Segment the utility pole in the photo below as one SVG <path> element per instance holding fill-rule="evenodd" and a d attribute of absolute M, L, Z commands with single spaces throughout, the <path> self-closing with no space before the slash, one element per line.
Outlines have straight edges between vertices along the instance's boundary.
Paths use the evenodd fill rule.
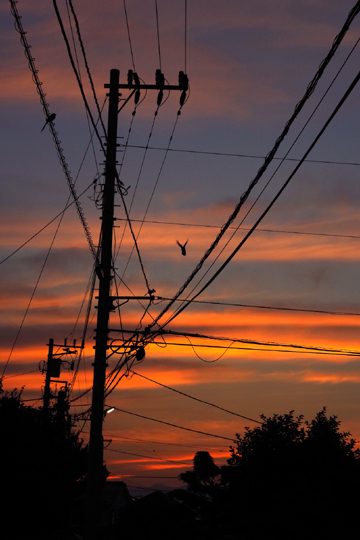
<path fill-rule="evenodd" d="M 54 339 L 50 337 L 48 345 L 48 355 L 46 363 L 42 362 L 40 364 L 40 368 L 43 373 L 46 371 L 45 384 L 43 398 L 43 409 L 45 412 L 49 412 L 50 400 L 55 397 L 51 392 L 50 384 L 55 382 L 58 383 L 63 382 L 67 387 L 67 383 L 58 380 L 54 381 L 53 379 L 59 379 L 60 375 L 60 370 L 62 363 L 68 363 L 72 371 L 74 368 L 74 362 L 70 363 L 63 359 L 64 356 L 69 355 L 77 354 L 77 349 L 83 349 L 83 345 L 76 345 L 76 340 L 74 340 L 72 345 L 67 345 L 67 339 L 64 339 L 64 344 L 59 345 L 54 343 Z M 60 353 L 54 353 L 54 347 L 61 349 Z"/>
<path fill-rule="evenodd" d="M 45 384 L 43 400 L 43 409 L 47 412 L 49 407 L 50 397 L 50 384 L 52 364 L 54 340 L 51 338 L 50 340 L 49 338 L 48 351 L 47 366 Z"/>
<path fill-rule="evenodd" d="M 154 90 L 158 91 L 157 104 L 158 108 L 162 103 L 164 91 L 177 90 L 181 92 L 180 99 L 180 108 L 184 105 L 188 88 L 188 80 L 187 75 L 179 71 L 179 85 L 165 84 L 165 79 L 160 70 L 156 70 L 155 79 L 155 85 L 141 84 L 140 77 L 130 69 L 127 76 L 127 84 L 119 84 L 119 70 L 113 69 L 110 73 L 110 84 L 105 84 L 105 88 L 110 88 L 109 97 L 107 147 L 105 167 L 105 179 L 102 204 L 102 223 L 100 239 L 100 261 L 96 262 L 96 270 L 99 281 L 99 286 L 97 324 L 95 342 L 95 358 L 94 365 L 89 452 L 89 465 L 87 487 L 87 505 L 85 517 L 85 540 L 97 540 L 101 521 L 102 503 L 102 494 L 107 472 L 103 460 L 103 437 L 104 401 L 109 333 L 109 313 L 114 309 L 112 301 L 123 297 L 111 296 L 112 266 L 112 243 L 113 233 L 115 178 L 117 177 L 116 166 L 117 132 L 118 114 L 134 94 L 136 106 L 139 102 L 141 90 Z M 122 87 L 132 92 L 119 109 L 119 91 Z M 135 353 L 138 360 L 142 359 L 145 354 L 144 347 L 140 346 Z M 130 297 L 150 300 L 151 296 L 145 297 Z"/>
<path fill-rule="evenodd" d="M 114 210 L 114 195 L 116 168 L 117 128 L 118 118 L 119 90 L 119 70 L 113 69 L 110 73 L 110 84 L 106 84 L 105 88 L 110 88 L 109 97 L 107 147 L 105 170 L 105 180 L 102 205 L 101 252 L 97 270 L 99 281 L 99 289 L 97 323 L 95 342 L 95 353 L 90 435 L 89 454 L 89 464 L 87 494 L 86 532 L 86 540 L 96 540 L 101 517 L 102 495 L 103 487 L 106 480 L 106 472 L 103 462 L 103 444 L 104 392 L 107 365 L 108 333 L 111 282 L 112 278 L 112 245 Z"/>

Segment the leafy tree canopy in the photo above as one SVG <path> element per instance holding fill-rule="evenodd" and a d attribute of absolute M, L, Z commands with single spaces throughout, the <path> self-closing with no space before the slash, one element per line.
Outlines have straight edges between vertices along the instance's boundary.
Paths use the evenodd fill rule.
<path fill-rule="evenodd" d="M 22 389 L 4 392 L 0 382 L 0 461 L 1 465 L 0 478 L 2 492 L 7 495 L 2 504 L 2 524 L 6 533 L 2 538 L 9 539 L 26 538 L 30 539 L 53 538 L 52 532 L 69 522 L 73 499 L 78 495 L 81 482 L 87 473 L 88 452 L 78 433 L 74 432 L 67 423 L 54 412 L 45 413 L 41 408 L 35 408 L 25 405 L 22 399 Z"/>
<path fill-rule="evenodd" d="M 195 454 L 194 469 L 179 476 L 188 485 L 188 489 L 200 493 L 208 490 L 216 480 L 217 491 L 213 501 L 212 519 L 216 514 L 219 528 L 244 539 L 270 538 L 299 540 L 304 538 L 313 539 L 358 538 L 358 522 L 357 518 L 360 501 L 359 489 L 360 479 L 360 452 L 350 434 L 340 430 L 340 422 L 335 415 L 328 417 L 324 407 L 311 422 L 304 421 L 303 416 L 294 417 L 294 411 L 281 415 L 276 414 L 271 417 L 261 416 L 262 424 L 254 428 L 246 428 L 243 435 L 236 434 L 236 444 L 230 448 L 230 457 L 227 465 L 217 469 L 210 455 L 206 452 Z M 207 467 L 204 476 L 200 474 L 198 461 L 202 454 Z M 214 522 L 210 527 L 214 531 Z"/>
<path fill-rule="evenodd" d="M 179 477 L 183 482 L 188 484 L 188 490 L 198 494 L 212 498 L 215 494 L 216 490 L 220 487 L 220 483 L 219 479 L 221 471 L 219 467 L 215 464 L 211 455 L 206 451 L 200 451 L 196 453 L 193 462 L 193 470 L 181 473 Z"/>

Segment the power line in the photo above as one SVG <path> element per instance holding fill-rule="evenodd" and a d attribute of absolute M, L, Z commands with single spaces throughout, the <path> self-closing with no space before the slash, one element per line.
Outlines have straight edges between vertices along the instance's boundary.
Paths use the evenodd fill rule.
<path fill-rule="evenodd" d="M 53 0 L 54 7 L 67 50 L 70 62 L 78 83 L 79 88 L 88 114 L 105 156 L 107 155 L 106 150 L 99 134 L 86 98 L 81 80 L 78 72 L 76 68 L 70 46 L 58 8 L 56 0 Z M 142 261 L 136 238 L 134 234 L 127 207 L 122 190 L 122 185 L 114 163 L 114 170 L 117 181 L 119 194 L 121 198 L 132 236 L 134 241 L 142 272 L 149 291 L 150 289 Z M 106 131 L 102 122 L 102 124 L 106 138 Z M 115 161 L 115 156 L 110 156 Z M 95 254 L 97 257 L 97 253 L 95 250 Z M 94 87 L 93 92 L 95 93 Z"/>
<path fill-rule="evenodd" d="M 261 232 L 283 234 L 307 235 L 314 236 L 333 237 L 337 238 L 360 239 L 360 236 L 356 235 L 351 235 L 327 233 L 321 233 L 309 232 L 297 231 L 278 229 L 270 229 L 256 228 L 256 232 Z M 183 226 L 189 227 L 210 228 L 220 229 L 222 227 L 218 225 L 203 224 L 199 224 L 179 222 L 158 221 L 154 220 L 146 220 L 132 219 L 133 222 L 138 223 L 146 223 L 166 225 Z M 248 231 L 251 230 L 247 227 L 242 227 L 230 226 L 228 230 L 241 230 Z M 118 221 L 126 221 L 125 218 L 118 218 Z"/>
<path fill-rule="evenodd" d="M 128 478 L 133 479 L 131 478 L 144 479 L 177 479 L 180 477 L 176 476 L 148 476 L 130 475 L 119 475 L 119 476 L 124 478 Z M 145 489 L 147 489 L 146 487 Z"/>
<path fill-rule="evenodd" d="M 284 160 L 282 160 L 270 177 L 245 214 L 242 218 L 237 228 L 230 236 L 207 270 L 188 295 L 188 298 L 204 279 L 218 260 L 238 231 L 265 191 L 283 164 Z M 284 159 L 289 155 L 292 149 L 303 133 L 318 109 L 333 85 L 354 51 L 360 40 L 360 37 L 356 42 L 339 69 L 314 109 L 286 153 Z"/>
<path fill-rule="evenodd" d="M 280 343 L 246 339 L 224 337 L 222 336 L 211 336 L 197 333 L 179 332 L 168 330 L 163 331 L 161 330 L 155 334 L 161 336 L 165 335 L 181 336 L 189 338 L 216 340 L 219 341 L 227 341 L 233 343 L 239 343 L 278 347 L 291 348 L 309 351 L 313 351 L 331 353 L 344 353 L 356 356 L 360 355 L 360 351 L 345 349 L 337 349 L 315 346 L 310 346 L 295 344 L 284 344 Z M 215 348 L 218 346 L 212 346 Z"/>
<path fill-rule="evenodd" d="M 170 423 L 160 420 L 141 415 L 128 411 L 121 409 L 117 407 L 113 406 L 114 409 L 120 412 L 121 412 L 134 416 L 144 419 L 149 420 L 166 425 L 187 431 L 203 435 L 222 439 L 231 441 L 232 442 L 236 442 L 235 439 L 213 434 L 200 431 Z"/>
<path fill-rule="evenodd" d="M 177 114 L 176 118 L 170 137 L 165 154 L 162 161 L 157 177 L 146 208 L 144 214 L 143 219 L 139 221 L 141 224 L 136 236 L 136 240 L 138 240 L 152 201 L 164 166 L 173 137 L 179 118 L 180 114 Z M 138 184 L 144 161 L 147 150 L 145 150 L 144 157 L 141 166 L 134 193 L 131 203 L 130 212 Z M 133 248 L 129 256 L 127 263 L 123 272 L 122 277 L 124 277 L 126 271 L 131 259 L 134 248 Z M 149 142 L 152 132 L 153 127 L 155 120 L 155 116 L 154 119 L 150 134 L 148 140 Z"/>
<path fill-rule="evenodd" d="M 25 375 L 30 374 L 37 372 L 38 374 L 39 370 L 37 368 L 36 370 L 32 370 L 27 372 L 20 373 L 18 374 L 8 375 L 4 377 L 2 377 L 3 380 L 7 380 L 7 379 Z"/>
<path fill-rule="evenodd" d="M 8 357 L 3 370 L 1 378 L 3 378 L 11 358 L 19 337 L 22 329 L 36 291 L 41 278 L 49 257 L 58 232 L 64 216 L 64 211 L 61 216 L 53 237 L 46 255 L 38 277 L 22 319 L 18 331 L 16 335 Z"/>
<path fill-rule="evenodd" d="M 288 133 L 292 124 L 316 88 L 317 84 L 348 30 L 352 21 L 360 10 L 360 2 L 358 1 L 355 6 L 350 12 L 347 19 L 340 32 L 336 37 L 329 52 L 320 65 L 318 70 L 308 86 L 302 98 L 295 107 L 293 114 L 288 121 L 279 137 L 277 139 L 272 149 L 267 155 L 263 164 L 258 171 L 255 177 L 250 183 L 247 189 L 241 196 L 233 212 L 223 226 L 215 239 L 205 253 L 196 267 L 175 295 L 173 299 L 162 311 L 156 318 L 156 324 L 169 309 L 173 303 L 182 293 L 200 270 L 205 262 L 217 246 L 223 236 L 228 228 L 234 221 L 243 205 L 247 200 L 250 194 L 270 164 L 275 154 Z M 304 160 L 310 151 L 303 157 Z M 153 323 L 148 327 L 150 328 L 155 324 Z"/>
<path fill-rule="evenodd" d="M 185 12 L 184 37 L 184 72 L 186 75 L 187 71 L 187 0 L 185 0 Z"/>
<path fill-rule="evenodd" d="M 219 152 L 213 151 L 206 151 L 183 149 L 176 149 L 172 148 L 174 149 L 169 149 L 169 152 L 186 153 L 190 154 L 209 155 L 217 156 L 222 157 L 232 157 L 247 158 L 263 160 L 265 159 L 265 156 L 259 155 L 237 153 Z M 343 161 L 306 159 L 304 162 L 309 163 L 336 165 L 360 166 L 360 162 L 351 162 Z M 276 157 L 274 156 L 273 160 L 296 162 L 300 162 L 300 158 L 294 158 Z M 155 147 L 149 146 L 148 149 L 150 150 L 165 151 L 167 148 L 159 147 Z M 128 145 L 129 148 L 133 148 L 144 149 L 145 147 L 141 145 Z"/>
<path fill-rule="evenodd" d="M 73 180 L 70 173 L 59 138 L 52 121 L 48 122 L 48 124 L 56 147 L 57 153 L 67 181 L 69 189 L 76 205 L 77 211 L 81 222 L 91 251 L 94 257 L 96 256 L 96 249 L 91 236 L 90 229 L 86 221 L 84 213 L 78 199 Z M 28 66 L 33 75 L 33 80 L 36 86 L 47 121 L 50 116 L 49 106 L 45 98 L 45 94 L 42 87 L 42 83 L 39 79 L 38 74 L 38 70 L 36 69 L 34 59 L 31 54 L 30 49 L 31 48 L 26 39 L 26 33 L 23 28 L 19 14 L 14 0 L 10 0 L 11 4 L 11 12 L 15 19 L 15 28 L 21 36 L 20 40 L 25 50 L 25 55 L 28 60 Z"/>
<path fill-rule="evenodd" d="M 166 462 L 182 464 L 188 466 L 188 462 L 183 462 L 183 461 L 160 458 L 153 456 L 151 456 L 123 451 L 115 449 L 108 448 L 105 450 L 109 451 L 128 455 L 145 458 L 149 459 L 150 461 L 154 460 Z"/>
<path fill-rule="evenodd" d="M 273 342 L 269 342 L 254 340 L 213 336 L 191 333 L 168 331 L 160 330 L 156 331 L 150 336 L 148 331 L 140 332 L 137 333 L 147 335 L 147 343 L 152 343 L 156 345 L 161 345 L 153 340 L 158 336 L 162 337 L 166 334 L 185 337 L 189 339 L 189 344 L 185 343 L 165 342 L 165 346 L 182 346 L 196 348 L 194 347 L 217 349 L 254 350 L 266 352 L 278 352 L 300 354 L 316 354 L 335 355 L 355 357 L 360 356 L 360 351 L 345 349 L 336 349 L 321 347 L 292 344 L 285 344 Z M 232 343 L 226 346 L 218 345 L 210 345 L 202 343 L 193 344 L 188 337 L 196 338 L 209 339 L 219 341 L 228 341 Z M 239 347 L 232 345 L 235 343 L 240 343 L 252 345 L 258 345 L 262 347 L 279 347 L 297 350 L 270 349 L 258 348 Z M 115 344 L 117 340 L 113 340 L 111 346 L 113 348 L 117 347 Z M 131 333 L 130 331 L 123 329 L 124 333 Z M 117 331 L 114 328 L 109 331 Z M 129 367 L 127 371 L 132 371 Z"/>
<path fill-rule="evenodd" d="M 101 110 L 97 98 L 94 85 L 89 67 L 82 38 L 78 21 L 72 2 L 72 0 L 68 0 L 70 5 L 71 10 L 74 18 L 78 36 L 79 41 L 83 56 L 85 65 L 92 90 L 94 99 L 98 113 L 99 118 L 104 132 L 106 135 L 106 131 L 101 114 Z"/>
<path fill-rule="evenodd" d="M 136 72 L 134 59 L 132 46 L 130 32 L 128 18 L 126 6 L 126 0 L 124 0 L 124 9 L 126 22 L 128 37 L 131 55 L 132 63 L 134 72 Z"/>
<path fill-rule="evenodd" d="M 156 21 L 157 31 L 157 39 L 158 49 L 159 63 L 160 71 L 162 70 L 161 61 L 160 39 L 159 32 L 159 26 L 158 9 L 157 0 L 155 0 Z"/>
<path fill-rule="evenodd" d="M 246 420 L 249 420 L 253 422 L 261 424 L 261 422 L 226 409 L 214 404 L 200 399 L 190 395 L 158 382 L 145 376 L 138 373 L 130 369 L 129 371 L 134 374 L 151 382 L 179 394 L 189 398 L 195 401 L 208 405 L 223 411 Z"/>
<path fill-rule="evenodd" d="M 161 441 L 157 441 L 145 439 L 133 438 L 128 437 L 121 435 L 123 436 L 116 436 L 110 435 L 113 441 L 114 440 L 121 440 L 119 441 L 126 440 L 123 442 L 130 441 L 135 442 L 139 442 L 164 445 L 173 446 L 177 446 L 189 448 L 202 448 L 205 446 L 203 445 L 192 445 L 177 443 L 173 443 Z M 223 448 L 223 446 L 215 447 L 211 444 L 211 448 Z"/>
<path fill-rule="evenodd" d="M 324 310 L 314 309 L 306 309 L 286 307 L 270 306 L 250 304 L 210 301 L 193 300 L 192 302 L 202 304 L 217 305 L 233 307 L 242 307 L 256 309 L 263 309 L 274 310 L 287 311 L 298 312 L 311 313 L 324 314 L 344 316 L 360 316 L 360 313 L 352 312 L 344 312 Z M 187 299 L 178 299 L 177 301 L 181 302 L 185 302 Z M 164 298 L 164 300 L 170 300 L 170 298 Z"/>
<path fill-rule="evenodd" d="M 326 122 L 305 153 L 302 159 L 298 164 L 275 196 L 253 226 L 238 245 L 232 253 L 202 288 L 189 300 L 170 317 L 165 324 L 167 324 L 177 316 L 210 285 L 229 263 L 251 235 L 257 227 L 258 225 L 267 214 L 280 196 L 295 174 L 302 164 L 304 160 L 314 147 L 329 125 L 335 116 L 347 99 L 359 81 L 360 79 L 360 70 L 337 105 Z M 157 318 L 156 321 L 167 311 L 166 307 Z M 174 302 L 172 302 L 167 306 L 169 307 Z M 177 292 L 175 299 L 179 296 Z M 358 2 L 359 8 L 360 10 L 360 2 Z M 149 327 L 153 326 L 153 322 Z M 183 290 L 183 286 L 180 290 Z"/>
<path fill-rule="evenodd" d="M 0 260 L 0 265 L 7 261 L 9 259 L 14 255 L 26 245 L 29 243 L 42 232 L 50 225 L 59 217 L 63 215 L 65 211 L 73 205 L 77 201 L 73 200 L 72 202 L 66 205 L 64 209 L 60 212 L 51 220 L 27 240 L 1 261 Z M 93 184 L 93 182 L 79 195 L 77 195 L 77 199 L 78 199 L 88 191 L 89 189 Z"/>
<path fill-rule="evenodd" d="M 263 352 L 275 352 L 297 354 L 315 354 L 320 355 L 339 356 L 356 357 L 360 356 L 360 351 L 348 352 L 335 352 L 323 350 L 312 350 L 314 349 L 306 350 L 289 350 L 269 348 L 241 347 L 236 346 L 232 345 L 227 346 L 215 345 L 210 345 L 202 343 L 193 345 L 192 343 L 166 342 L 166 346 L 177 346 L 190 347 L 194 349 L 196 347 L 202 348 L 217 349 L 222 349 L 247 350 Z M 211 363 L 215 361 L 209 361 L 203 360 L 207 362 Z M 269 346 L 273 346 L 270 344 L 266 345 Z M 158 344 L 155 341 L 154 344 Z M 281 343 L 279 346 L 281 347 Z"/>

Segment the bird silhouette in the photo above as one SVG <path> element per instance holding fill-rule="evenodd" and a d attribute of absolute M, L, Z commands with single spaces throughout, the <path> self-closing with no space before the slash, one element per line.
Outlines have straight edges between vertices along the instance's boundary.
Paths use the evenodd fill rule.
<path fill-rule="evenodd" d="M 54 121 L 56 117 L 56 115 L 57 114 L 54 113 L 50 114 L 47 118 L 45 123 L 41 131 L 42 132 L 45 128 L 47 124 Z"/>
<path fill-rule="evenodd" d="M 178 240 L 176 241 L 179 246 L 181 249 L 181 254 L 184 256 L 186 256 L 186 246 L 188 242 L 188 240 L 186 241 L 184 245 L 180 244 L 180 243 Z"/>

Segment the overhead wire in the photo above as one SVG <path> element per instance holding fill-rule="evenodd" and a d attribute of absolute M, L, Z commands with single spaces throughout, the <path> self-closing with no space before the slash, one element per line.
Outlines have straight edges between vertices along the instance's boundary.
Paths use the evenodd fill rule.
<path fill-rule="evenodd" d="M 1 378 L 3 378 L 15 348 L 26 318 L 30 308 L 32 301 L 34 297 L 39 283 L 46 265 L 52 249 L 54 243 L 64 216 L 64 213 L 62 213 L 51 242 L 46 254 L 45 258 L 43 263 L 38 277 L 34 287 L 27 306 L 20 324 L 19 328 L 17 332 L 12 346 L 6 362 L 3 369 L 2 373 Z"/>
<path fill-rule="evenodd" d="M 190 338 L 198 338 L 222 341 L 228 341 L 232 343 L 242 343 L 269 346 L 290 348 L 311 351 L 315 351 L 335 353 L 344 353 L 357 356 L 360 355 L 360 351 L 347 349 L 338 349 L 320 346 L 293 344 L 285 344 L 276 342 L 264 341 L 249 339 L 218 336 L 212 336 L 204 334 L 187 332 L 182 332 L 170 330 L 161 331 L 161 335 L 165 335 L 182 336 Z"/>
<path fill-rule="evenodd" d="M 231 350 L 246 350 L 262 352 L 277 352 L 284 353 L 297 354 L 337 356 L 356 357 L 360 356 L 360 351 L 346 352 L 336 352 L 336 350 L 329 350 L 303 349 L 305 350 L 277 349 L 273 347 L 277 346 L 270 343 L 266 345 L 271 348 L 258 347 L 237 346 L 231 345 Z M 200 348 L 215 349 L 224 349 L 229 350 L 229 346 L 215 345 L 210 345 L 202 343 L 200 344 L 196 344 L 195 346 Z M 168 341 L 165 346 L 188 347 L 194 348 L 194 345 L 190 343 L 185 343 Z M 279 344 L 280 348 L 284 345 Z M 156 345 L 158 343 L 152 342 Z"/>
<path fill-rule="evenodd" d="M 335 108 L 305 153 L 302 160 L 299 162 L 275 196 L 249 231 L 238 245 L 214 274 L 201 289 L 198 293 L 197 293 L 180 308 L 178 309 L 176 313 L 169 318 L 166 323 L 167 324 L 177 316 L 195 299 L 210 285 L 229 263 L 251 235 L 258 225 L 267 214 L 275 203 L 298 170 L 306 157 L 314 147 L 329 125 L 349 96 L 359 81 L 360 79 L 360 71 L 356 76 Z M 154 324 L 150 323 L 149 328 Z M 160 316 L 155 320 L 158 321 Z"/>
<path fill-rule="evenodd" d="M 157 37 L 158 50 L 159 64 L 160 70 L 162 70 L 161 61 L 161 54 L 160 43 L 159 24 L 158 9 L 157 0 L 155 0 L 155 5 L 156 19 Z"/>
<path fill-rule="evenodd" d="M 70 13 L 69 4 L 69 0 L 66 0 L 66 5 L 68 16 L 73 45 L 80 78 L 81 80 L 81 73 L 79 60 L 77 50 Z M 91 133 L 90 120 L 86 108 L 85 109 L 86 115 L 90 136 L 90 140 L 92 147 L 94 159 L 98 177 L 99 177 L 99 172 L 95 149 L 93 139 L 93 134 Z M 76 15 L 73 7 L 71 2 L 71 8 L 77 29 L 79 42 L 82 45 L 82 39 L 80 34 L 80 30 L 78 25 Z M 101 110 L 99 108 L 99 116 L 98 121 L 100 120 L 101 116 L 107 97 L 105 97 L 104 103 Z M 87 65 L 86 56 L 83 47 L 82 47 L 83 55 L 85 61 L 86 67 Z M 90 83 L 92 83 L 91 75 L 90 77 Z"/>
<path fill-rule="evenodd" d="M 87 60 L 87 58 L 82 38 L 78 21 L 73 5 L 72 0 L 68 0 L 74 19 L 77 31 L 77 33 L 82 53 L 85 65 L 93 95 L 94 100 L 98 113 L 99 118 L 105 135 L 106 133 L 106 129 L 102 119 L 101 109 L 100 108 L 97 97 L 93 81 Z"/>
<path fill-rule="evenodd" d="M 172 301 L 166 306 L 156 318 L 156 324 L 169 309 L 175 300 L 180 296 L 202 267 L 205 262 L 214 250 L 218 244 L 228 228 L 236 218 L 241 208 L 248 198 L 250 194 L 270 164 L 275 154 L 289 131 L 291 126 L 314 91 L 327 66 L 344 38 L 353 20 L 360 11 L 360 3 L 359 0 L 350 12 L 340 32 L 335 38 L 329 52 L 320 64 L 319 68 L 308 86 L 302 98 L 297 104 L 292 115 L 286 124 L 282 132 L 276 141 L 272 149 L 267 155 L 263 164 L 258 171 L 255 177 L 250 183 L 247 189 L 241 196 L 233 212 L 223 226 L 215 239 L 205 253 L 196 267 L 174 296 Z"/>
<path fill-rule="evenodd" d="M 138 373 L 131 369 L 131 373 L 150 382 L 184 396 L 193 400 L 210 406 L 232 415 L 236 416 L 240 418 L 261 424 L 261 421 L 256 420 L 251 418 L 234 412 L 219 406 L 207 401 L 199 399 L 184 392 L 175 389 L 162 383 Z"/>
<path fill-rule="evenodd" d="M 126 455 L 130 455 L 132 456 L 146 458 L 150 460 L 151 461 L 153 460 L 166 462 L 183 464 L 187 466 L 188 466 L 188 462 L 184 462 L 179 460 L 174 460 L 163 458 L 158 458 L 160 457 L 146 455 L 130 452 L 120 450 L 116 449 L 108 448 L 105 450 L 118 453 Z"/>
<path fill-rule="evenodd" d="M 176 443 L 170 442 L 160 441 L 145 439 L 136 438 L 132 438 L 121 435 L 122 436 L 117 436 L 110 434 L 111 437 L 113 441 L 122 441 L 126 443 L 128 441 L 139 443 L 138 442 L 149 444 L 149 443 L 154 444 L 164 445 L 171 446 L 178 446 L 188 448 L 203 448 L 203 445 L 192 445 L 180 443 Z M 220 446 L 213 446 L 212 444 L 212 448 L 224 448 L 224 445 Z M 109 434 L 108 430 L 106 433 Z"/>
<path fill-rule="evenodd" d="M 251 205 L 238 225 L 231 234 L 219 252 L 196 284 L 188 294 L 187 297 L 188 299 L 195 290 L 210 272 L 213 267 L 243 224 L 245 220 L 249 215 L 281 167 L 283 163 L 297 142 L 308 125 L 318 109 L 340 74 L 360 41 L 359 37 L 330 83 L 307 120 L 294 140 L 287 151 L 284 157 L 280 162 Z"/>
<path fill-rule="evenodd" d="M 0 265 L 8 260 L 29 243 L 40 234 L 58 218 L 62 215 L 74 204 L 75 204 L 75 200 L 71 200 L 73 201 L 66 205 L 64 209 L 60 212 L 45 225 L 29 238 L 2 260 L 0 261 Z M 92 182 L 79 194 L 81 195 L 77 195 L 77 200 L 83 195 L 90 189 L 94 182 Z"/>
<path fill-rule="evenodd" d="M 261 232 L 281 234 L 292 234 L 297 235 L 316 236 L 336 238 L 356 239 L 360 239 L 359 235 L 340 234 L 330 233 L 323 233 L 300 231 L 289 230 L 279 229 L 271 229 L 257 228 L 255 232 Z M 158 221 L 154 220 L 145 220 L 135 219 L 131 218 L 134 223 L 142 223 L 142 222 L 151 224 L 168 225 L 180 226 L 189 227 L 208 228 L 212 228 L 219 229 L 220 225 L 202 224 L 179 222 Z M 228 230 L 242 230 L 247 231 L 251 229 L 248 227 L 234 226 L 230 226 Z M 123 218 L 118 218 L 119 221 L 127 221 Z"/>
<path fill-rule="evenodd" d="M 255 309 L 259 309 L 276 310 L 283 311 L 311 313 L 332 315 L 339 316 L 360 316 L 360 312 L 353 312 L 335 311 L 315 309 L 298 308 L 275 306 L 267 306 L 263 305 L 253 304 L 236 303 L 200 300 L 194 300 L 191 302 L 201 304 L 210 305 L 214 305 L 234 307 L 241 307 Z M 176 300 L 182 302 L 187 300 L 181 299 Z M 164 298 L 164 300 L 170 300 L 170 298 Z"/>
<path fill-rule="evenodd" d="M 186 75 L 187 71 L 187 0 L 185 0 L 185 15 L 184 34 L 184 72 Z"/>
<path fill-rule="evenodd" d="M 147 204 L 142 220 L 140 220 L 140 226 L 136 236 L 137 241 L 141 233 L 142 228 L 149 210 L 152 201 L 159 182 L 160 177 L 163 170 L 166 159 L 167 159 L 168 153 L 180 115 L 178 113 L 176 118 L 169 140 L 164 156 L 151 193 L 150 198 Z M 132 256 L 134 248 L 132 248 L 126 264 L 121 277 L 124 277 Z M 137 189 L 139 179 L 144 161 L 143 159 L 135 190 Z M 132 198 L 130 209 L 131 210 L 136 191 L 134 191 L 133 200 Z M 150 134 L 148 141 L 150 140 Z"/>
<path fill-rule="evenodd" d="M 142 415 L 119 408 L 115 406 L 112 406 L 115 410 L 127 414 L 137 417 L 166 425 L 179 429 L 199 434 L 207 436 L 231 441 L 232 442 L 236 442 L 234 438 L 231 438 L 201 431 L 193 429 L 167 422 Z"/>
<path fill-rule="evenodd" d="M 62 168 L 66 178 L 70 192 L 75 203 L 79 217 L 81 222 L 88 242 L 89 248 L 95 258 L 96 255 L 96 249 L 92 238 L 91 233 L 77 195 L 72 177 L 71 176 L 57 132 L 52 121 L 49 121 L 48 123 Z M 11 12 L 15 19 L 15 28 L 20 35 L 20 40 L 25 50 L 25 55 L 28 61 L 29 68 L 32 73 L 34 82 L 36 86 L 47 122 L 50 116 L 49 104 L 46 101 L 45 97 L 46 95 L 43 90 L 41 82 L 38 75 L 38 71 L 35 66 L 35 60 L 32 56 L 25 32 L 22 25 L 20 16 L 17 9 L 15 0 L 10 0 L 11 6 Z"/>
<path fill-rule="evenodd" d="M 185 153 L 199 155 L 207 155 L 223 157 L 230 157 L 247 158 L 264 160 L 266 156 L 260 155 L 247 154 L 239 153 L 222 152 L 214 151 L 206 151 L 186 149 L 169 149 L 169 152 Z M 360 162 L 353 162 L 343 161 L 329 160 L 311 159 L 307 159 L 303 162 L 307 163 L 324 164 L 337 165 L 360 166 Z M 278 157 L 274 156 L 273 160 L 287 161 L 292 162 L 296 162 L 300 161 L 300 158 L 292 158 Z M 163 147 L 155 147 L 149 146 L 148 150 L 163 151 L 167 149 Z M 131 148 L 145 149 L 145 147 L 141 145 L 127 145 Z"/>
<path fill-rule="evenodd" d="M 127 11 L 126 4 L 126 0 L 123 0 L 124 5 L 124 9 L 126 22 L 128 37 L 130 49 L 132 63 L 134 72 L 136 72 L 134 58 L 133 52 L 129 25 Z"/>
<path fill-rule="evenodd" d="M 205 339 L 220 341 L 226 341 L 231 342 L 230 347 L 228 346 L 197 344 L 176 343 L 167 341 L 166 346 L 172 345 L 181 346 L 186 346 L 217 349 L 224 349 L 228 350 L 230 348 L 238 349 L 238 347 L 234 347 L 232 343 L 239 343 L 257 345 L 261 346 L 280 347 L 290 349 L 295 349 L 309 353 L 323 353 L 335 355 L 360 356 L 360 351 L 348 349 L 338 349 L 320 346 L 293 344 L 289 343 L 285 344 L 272 341 L 266 341 L 250 339 L 219 336 L 211 336 L 199 333 L 181 332 L 161 329 L 161 330 L 156 331 L 150 336 L 146 330 L 143 332 L 138 330 L 138 334 L 143 334 L 147 339 L 147 343 L 151 342 L 156 345 L 159 344 L 154 340 L 158 337 L 164 338 L 164 335 L 180 336 L 188 338 Z M 115 347 L 117 340 L 113 340 L 111 347 Z M 124 333 L 133 333 L 131 331 L 124 329 Z M 285 350 L 284 352 L 299 352 L 297 351 Z M 115 331 L 114 329 L 110 329 L 110 331 Z M 279 352 L 278 348 L 275 352 Z M 255 349 L 261 351 L 262 349 Z"/>
<path fill-rule="evenodd" d="M 62 20 L 57 4 L 57 0 L 53 0 L 53 4 L 55 11 L 65 43 L 71 65 L 77 80 L 80 91 L 86 108 L 98 139 L 105 156 L 107 155 L 105 147 L 101 139 L 101 137 L 98 131 L 86 97 L 82 83 L 77 69 L 75 64 L 69 43 Z M 122 185 L 117 172 L 116 167 L 114 167 L 115 176 L 118 184 L 118 188 L 130 229 L 134 242 L 142 272 L 149 291 L 150 289 L 138 246 L 133 230 L 122 189 Z M 102 122 L 105 138 L 106 136 L 106 132 L 105 127 Z M 92 85 L 93 92 L 96 95 L 94 87 Z M 111 156 L 111 159 L 115 160 L 115 156 Z"/>

